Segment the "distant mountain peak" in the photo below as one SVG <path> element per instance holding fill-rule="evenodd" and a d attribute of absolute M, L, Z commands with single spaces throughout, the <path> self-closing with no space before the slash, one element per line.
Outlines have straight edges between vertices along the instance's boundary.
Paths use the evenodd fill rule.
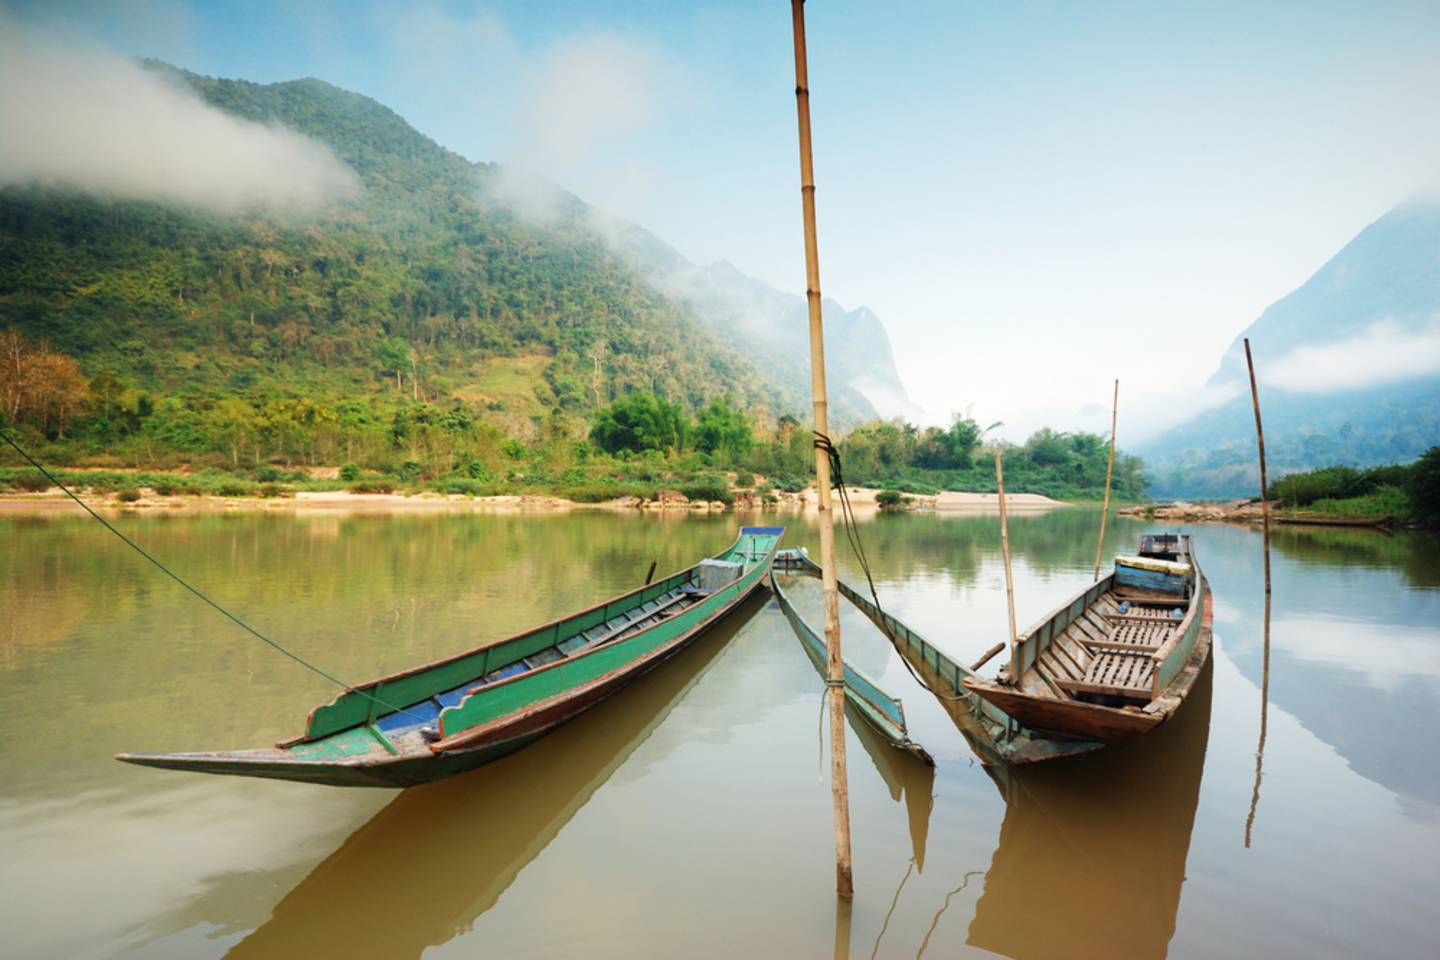
<path fill-rule="evenodd" d="M 1410 460 L 1440 441 L 1440 198 L 1414 195 L 1363 229 L 1300 287 L 1270 306 L 1230 344 L 1208 386 L 1232 389 L 1235 398 L 1194 417 L 1142 446 L 1139 451 L 1151 467 L 1156 496 L 1223 496 L 1252 494 L 1259 485 L 1243 341 L 1250 338 L 1260 384 L 1271 476 L 1333 464 L 1369 465 Z"/>

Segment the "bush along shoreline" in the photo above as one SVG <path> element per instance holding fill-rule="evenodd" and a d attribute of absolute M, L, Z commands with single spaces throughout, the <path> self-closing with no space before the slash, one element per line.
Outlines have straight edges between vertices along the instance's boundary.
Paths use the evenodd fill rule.
<path fill-rule="evenodd" d="M 1339 465 L 1285 475 L 1269 483 L 1265 497 L 1271 504 L 1272 518 L 1284 522 L 1366 526 L 1397 526 L 1440 530 L 1440 446 L 1432 447 L 1413 463 L 1361 468 Z M 1121 511 L 1123 515 L 1158 520 L 1196 522 L 1259 522 L 1263 516 L 1258 498 L 1214 503 L 1173 503 L 1130 507 Z"/>

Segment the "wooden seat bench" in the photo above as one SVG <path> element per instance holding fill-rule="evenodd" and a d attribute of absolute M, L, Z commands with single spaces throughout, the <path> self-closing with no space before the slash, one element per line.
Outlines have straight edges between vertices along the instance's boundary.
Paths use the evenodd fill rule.
<path fill-rule="evenodd" d="M 1092 639 L 1086 645 L 1092 649 L 1140 652 L 1155 652 L 1172 636 L 1178 621 L 1168 619 L 1163 621 L 1124 621 L 1112 627 L 1105 639 Z"/>
<path fill-rule="evenodd" d="M 1168 621 L 1174 620 L 1172 607 L 1132 607 L 1129 613 L 1107 613 L 1102 615 L 1109 621 L 1134 621 L 1145 622 Z"/>
<path fill-rule="evenodd" d="M 1079 680 L 1059 679 L 1057 685 L 1068 692 L 1097 694 L 1149 701 L 1152 695 L 1153 675 L 1153 664 L 1150 648 L 1128 651 L 1099 651 L 1089 664 L 1084 676 Z"/>

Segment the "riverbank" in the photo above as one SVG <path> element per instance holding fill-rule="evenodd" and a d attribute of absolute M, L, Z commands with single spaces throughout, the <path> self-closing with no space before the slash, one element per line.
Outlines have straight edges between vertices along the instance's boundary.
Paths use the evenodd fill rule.
<path fill-rule="evenodd" d="M 116 491 L 86 490 L 80 494 L 90 506 L 107 511 L 190 512 L 294 511 L 299 512 L 394 512 L 450 510 L 497 512 L 560 512 L 579 509 L 706 512 L 759 509 L 812 511 L 818 507 L 817 490 L 812 486 L 795 493 L 774 490 L 766 496 L 747 490 L 734 491 L 732 504 L 718 500 L 692 499 L 677 491 L 660 491 L 652 498 L 629 496 L 586 502 L 546 494 L 524 493 L 475 496 L 427 491 L 393 493 L 334 490 L 287 491 L 267 496 L 161 492 L 147 486 Z M 0 493 L 0 514 L 49 515 L 80 509 L 56 487 L 41 491 Z M 996 494 L 947 491 L 931 496 L 907 496 L 908 509 L 983 511 L 999 509 Z M 1007 508 L 1022 511 L 1042 511 L 1063 507 L 1067 504 L 1039 494 L 1008 494 Z M 851 503 L 862 511 L 877 510 L 878 488 L 852 488 L 848 490 Z"/>
<path fill-rule="evenodd" d="M 1242 499 L 1218 502 L 1178 502 L 1129 506 L 1116 511 L 1120 516 L 1171 523 L 1221 523 L 1258 524 L 1263 521 L 1262 504 L 1257 500 Z M 1386 527 L 1403 522 L 1404 518 L 1388 513 L 1363 511 L 1368 504 L 1357 504 L 1358 509 L 1352 512 L 1347 510 L 1325 511 L 1286 509 L 1279 502 L 1271 501 L 1270 506 L 1272 522 L 1283 524 L 1304 524 L 1322 526 L 1367 527 Z"/>

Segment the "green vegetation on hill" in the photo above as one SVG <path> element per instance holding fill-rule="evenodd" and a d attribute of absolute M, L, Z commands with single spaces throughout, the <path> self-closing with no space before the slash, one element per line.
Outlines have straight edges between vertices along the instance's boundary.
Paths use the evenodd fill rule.
<path fill-rule="evenodd" d="M 326 144 L 359 175 L 364 192 L 306 221 L 266 212 L 231 217 L 145 202 L 113 200 L 42 187 L 0 190 L 0 322 L 75 359 L 121 405 L 146 395 L 156 408 L 174 405 L 168 418 L 231 419 L 241 404 L 268 418 L 278 407 L 296 407 L 301 420 L 368 419 L 387 427 L 397 412 L 418 404 L 465 408 L 468 416 L 530 441 L 538 438 L 552 409 L 580 417 L 637 388 L 692 409 L 727 394 L 746 404 L 776 404 L 777 393 L 741 356 L 696 322 L 689 308 L 652 288 L 592 230 L 588 208 L 572 197 L 560 196 L 553 220 L 537 227 L 488 197 L 498 170 L 468 162 L 420 135 L 391 111 L 368 99 L 314 80 L 266 85 L 205 78 L 151 64 L 174 73 L 213 105 L 250 119 L 284 124 Z M 124 440 L 121 430 L 98 439 L 109 447 Z"/>

